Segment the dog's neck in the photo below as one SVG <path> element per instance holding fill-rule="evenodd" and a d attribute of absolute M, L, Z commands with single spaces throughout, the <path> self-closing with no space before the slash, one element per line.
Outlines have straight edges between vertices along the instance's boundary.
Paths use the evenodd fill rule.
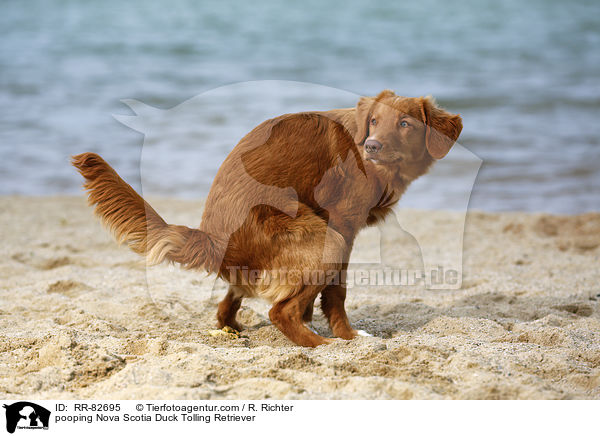
<path fill-rule="evenodd" d="M 346 131 L 354 138 L 356 134 L 358 129 L 357 125 L 356 120 L 355 108 L 344 108 L 340 109 L 336 109 L 328 111 L 315 112 L 326 117 L 338 123 L 343 126 Z"/>
<path fill-rule="evenodd" d="M 395 205 L 411 183 L 429 170 L 434 161 L 428 154 L 417 161 L 400 164 L 377 164 L 370 161 L 363 161 L 367 172 L 367 178 L 372 180 L 376 185 L 376 190 L 381 196 L 378 204 L 384 205 L 384 207 L 391 207 Z"/>

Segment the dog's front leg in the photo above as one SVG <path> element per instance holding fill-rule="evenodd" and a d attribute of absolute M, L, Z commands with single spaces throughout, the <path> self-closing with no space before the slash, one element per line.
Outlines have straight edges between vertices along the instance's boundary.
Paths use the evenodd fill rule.
<path fill-rule="evenodd" d="M 366 332 L 361 330 L 356 330 L 352 328 L 348 319 L 344 306 L 346 295 L 346 286 L 343 284 L 328 285 L 322 292 L 321 299 L 322 309 L 328 320 L 333 333 L 337 337 L 344 339 L 352 339 L 357 336 L 373 336 Z"/>

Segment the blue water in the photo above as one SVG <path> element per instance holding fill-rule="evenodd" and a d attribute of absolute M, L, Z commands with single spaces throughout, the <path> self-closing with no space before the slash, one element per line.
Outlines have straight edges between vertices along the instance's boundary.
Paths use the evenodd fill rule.
<path fill-rule="evenodd" d="M 407 96 L 432 95 L 448 110 L 461 113 L 465 125 L 459 143 L 484 161 L 471 195 L 470 208 L 488 210 L 519 210 L 570 213 L 600 210 L 600 1 L 474 1 L 369 2 L 354 0 L 339 2 L 201 2 L 195 1 L 139 2 L 3 1 L 0 9 L 0 194 L 50 195 L 80 193 L 80 180 L 68 163 L 68 156 L 83 151 L 98 151 L 135 187 L 151 194 L 188 197 L 205 196 L 218 166 L 242 135 L 263 117 L 296 110 L 324 109 L 351 105 L 356 95 L 372 95 L 387 87 Z M 136 99 L 165 111 L 217 87 L 221 94 L 218 103 L 191 105 L 192 110 L 157 124 L 152 135 L 145 136 L 116 121 L 112 114 L 133 114 L 119 99 Z M 450 208 L 462 166 L 454 165 L 414 188 L 428 194 L 430 204 L 421 204 L 417 194 L 407 205 Z M 282 84 L 281 80 L 318 84 L 299 91 L 295 85 Z"/>

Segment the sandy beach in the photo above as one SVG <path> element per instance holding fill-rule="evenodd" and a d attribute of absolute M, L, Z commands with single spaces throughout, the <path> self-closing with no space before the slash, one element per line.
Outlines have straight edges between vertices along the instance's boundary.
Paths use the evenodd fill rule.
<path fill-rule="evenodd" d="M 225 284 L 206 274 L 163 265 L 147 269 L 143 260 L 125 247 L 118 247 L 80 197 L 0 197 L 0 392 L 4 398 L 69 399 L 79 398 L 116 399 L 600 399 L 600 213 L 558 217 L 545 214 L 469 212 L 465 227 L 462 290 L 431 291 L 421 287 L 354 287 L 349 290 L 346 307 L 353 325 L 375 335 L 309 349 L 293 345 L 269 322 L 266 302 L 245 299 L 238 319 L 246 328 L 239 337 L 214 333 L 216 305 L 226 290 Z M 168 222 L 198 226 L 203 203 L 163 199 L 150 202 Z M 440 250 L 445 239 L 439 227 L 461 219 L 455 212 L 399 211 L 424 234 L 439 235 Z M 411 264 L 414 253 L 397 234 L 398 243 L 389 250 L 400 261 Z M 369 232 L 358 237 L 353 255 L 360 257 L 376 249 Z M 316 308 L 313 326 L 320 334 L 331 335 L 321 312 Z"/>

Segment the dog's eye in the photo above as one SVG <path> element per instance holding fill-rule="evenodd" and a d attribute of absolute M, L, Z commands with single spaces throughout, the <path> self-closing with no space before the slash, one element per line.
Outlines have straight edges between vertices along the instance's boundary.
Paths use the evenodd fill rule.
<path fill-rule="evenodd" d="M 377 123 L 376 119 L 374 118 L 372 118 L 370 122 L 371 125 L 375 126 Z"/>
<path fill-rule="evenodd" d="M 405 121 L 403 121 L 400 123 L 401 127 L 405 127 L 404 128 L 409 126 L 409 124 Z"/>

